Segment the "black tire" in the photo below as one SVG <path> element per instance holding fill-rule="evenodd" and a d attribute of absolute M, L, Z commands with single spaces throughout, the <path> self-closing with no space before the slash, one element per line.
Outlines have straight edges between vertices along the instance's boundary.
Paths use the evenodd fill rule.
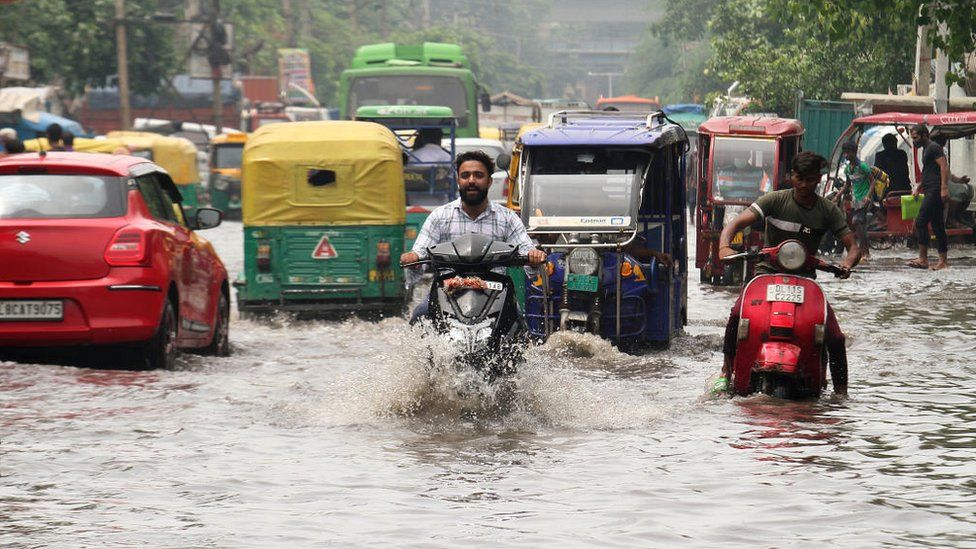
<path fill-rule="evenodd" d="M 229 332 L 230 310 L 229 300 L 225 294 L 221 293 L 217 309 L 214 320 L 214 330 L 212 340 L 206 347 L 202 349 L 202 353 L 217 356 L 230 356 Z"/>
<path fill-rule="evenodd" d="M 892 248 L 895 243 L 894 238 L 888 237 L 870 237 L 868 241 L 869 248 L 872 250 L 887 250 Z"/>
<path fill-rule="evenodd" d="M 157 331 L 151 339 L 143 343 L 140 349 L 142 361 L 149 369 L 171 369 L 175 368 L 177 352 L 176 342 L 178 326 L 178 319 L 171 299 L 166 299 Z"/>

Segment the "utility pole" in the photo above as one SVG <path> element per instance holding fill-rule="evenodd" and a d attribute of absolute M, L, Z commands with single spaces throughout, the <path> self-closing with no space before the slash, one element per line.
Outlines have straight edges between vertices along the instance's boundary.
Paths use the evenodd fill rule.
<path fill-rule="evenodd" d="M 916 59 L 914 81 L 914 93 L 918 96 L 928 96 L 931 70 L 931 46 L 928 42 L 928 26 L 918 26 L 916 53 Z"/>
<path fill-rule="evenodd" d="M 127 130 L 131 128 L 131 120 L 129 90 L 129 84 L 127 60 L 127 46 L 125 20 L 125 0 L 115 0 L 115 15 L 117 50 L 118 83 L 120 102 L 120 126 L 122 130 Z"/>
<path fill-rule="evenodd" d="M 213 106 L 213 123 L 215 127 L 215 132 L 221 133 L 222 123 L 222 98 L 221 89 L 223 58 L 223 45 L 226 41 L 226 34 L 224 28 L 219 20 L 220 10 L 219 0 L 211 0 L 211 8 L 208 21 L 209 33 L 209 52 L 208 59 L 210 64 L 213 88 L 212 102 Z"/>

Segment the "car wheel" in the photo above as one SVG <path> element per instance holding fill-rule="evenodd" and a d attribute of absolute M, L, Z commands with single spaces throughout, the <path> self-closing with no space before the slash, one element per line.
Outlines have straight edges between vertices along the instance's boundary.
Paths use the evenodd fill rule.
<path fill-rule="evenodd" d="M 171 369 L 175 367 L 177 351 L 176 343 L 178 326 L 178 322 L 174 307 L 170 299 L 166 299 L 160 322 L 155 335 L 142 346 L 141 353 L 145 363 L 152 369 Z"/>
<path fill-rule="evenodd" d="M 215 328 L 212 339 L 209 345 L 202 350 L 206 354 L 221 356 L 230 356 L 230 351 L 229 336 L 230 306 L 229 302 L 225 294 L 221 293 L 214 321 Z"/>

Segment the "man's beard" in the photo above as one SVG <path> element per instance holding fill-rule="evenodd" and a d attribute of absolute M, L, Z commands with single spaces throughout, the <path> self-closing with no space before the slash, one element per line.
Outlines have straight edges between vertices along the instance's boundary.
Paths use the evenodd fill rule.
<path fill-rule="evenodd" d="M 483 203 L 486 198 L 488 193 L 487 189 L 483 190 L 476 187 L 469 187 L 461 191 L 461 199 L 467 206 L 477 206 Z M 471 189 L 478 190 L 477 194 L 471 194 L 467 191 Z"/>

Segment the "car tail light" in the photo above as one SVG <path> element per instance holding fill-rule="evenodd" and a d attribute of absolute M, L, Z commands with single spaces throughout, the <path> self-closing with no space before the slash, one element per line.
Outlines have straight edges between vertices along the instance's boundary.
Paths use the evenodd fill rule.
<path fill-rule="evenodd" d="M 258 244 L 257 251 L 256 261 L 258 272 L 271 272 L 271 245 L 268 243 Z"/>
<path fill-rule="evenodd" d="M 112 266 L 148 266 L 151 262 L 151 255 L 149 251 L 148 235 L 144 230 L 123 227 L 115 233 L 104 254 L 105 261 Z"/>
<path fill-rule="evenodd" d="M 385 241 L 377 242 L 376 251 L 376 264 L 378 269 L 383 270 L 390 268 L 391 264 L 391 252 L 390 243 Z"/>

